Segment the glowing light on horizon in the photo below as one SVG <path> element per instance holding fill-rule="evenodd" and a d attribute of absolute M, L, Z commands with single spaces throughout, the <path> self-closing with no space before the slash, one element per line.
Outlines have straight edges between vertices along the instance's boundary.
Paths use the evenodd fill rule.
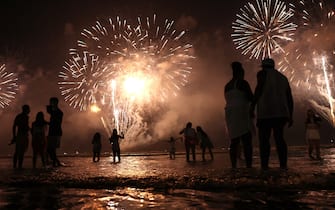
<path fill-rule="evenodd" d="M 18 78 L 16 74 L 11 72 L 6 71 L 6 67 L 4 63 L 3 65 L 0 66 L 0 108 L 2 108 L 2 109 L 9 105 L 15 98 L 16 93 L 17 95 L 18 89 L 18 83 L 17 85 Z"/>
<path fill-rule="evenodd" d="M 92 105 L 90 108 L 91 112 L 97 113 L 101 111 L 101 109 L 96 105 Z"/>
<path fill-rule="evenodd" d="M 248 2 L 244 7 L 240 9 L 241 13 L 236 15 L 237 19 L 233 22 L 232 27 L 233 30 L 232 37 L 237 49 L 241 49 L 243 55 L 250 54 L 250 58 L 260 58 L 271 57 L 275 53 L 284 53 L 285 51 L 281 44 L 293 41 L 294 32 L 298 26 L 292 22 L 294 14 L 294 10 L 291 4 L 288 5 L 281 1 L 277 0 L 255 0 L 255 3 Z"/>

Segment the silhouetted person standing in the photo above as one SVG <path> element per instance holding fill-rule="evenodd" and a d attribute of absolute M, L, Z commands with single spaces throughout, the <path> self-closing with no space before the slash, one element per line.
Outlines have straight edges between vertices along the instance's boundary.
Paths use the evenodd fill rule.
<path fill-rule="evenodd" d="M 32 136 L 33 159 L 33 169 L 34 167 L 35 169 L 36 165 L 37 156 L 40 155 L 42 162 L 44 168 L 45 166 L 45 159 L 46 141 L 46 137 L 48 121 L 45 121 L 43 112 L 38 112 L 36 116 L 36 119 L 32 124 L 31 132 Z"/>
<path fill-rule="evenodd" d="M 308 109 L 307 111 L 307 115 L 305 123 L 306 132 L 305 135 L 306 141 L 308 145 L 308 154 L 311 159 L 315 159 L 313 155 L 313 149 L 315 149 L 316 157 L 316 159 L 321 160 L 320 151 L 320 129 L 321 117 L 314 113 L 315 112 L 311 109 Z"/>
<path fill-rule="evenodd" d="M 205 152 L 207 148 L 208 150 L 212 161 L 213 160 L 214 160 L 213 152 L 212 151 L 213 145 L 207 133 L 203 130 L 201 126 L 197 126 L 196 128 L 198 139 L 199 137 L 200 142 L 200 146 L 202 150 L 202 161 L 206 161 L 205 156 Z"/>
<path fill-rule="evenodd" d="M 288 127 L 292 127 L 293 99 L 290 86 L 287 78 L 275 68 L 275 63 L 273 59 L 267 58 L 262 61 L 262 70 L 257 73 L 257 83 L 255 91 L 255 96 L 251 111 L 253 112 L 257 104 L 257 124 L 259 136 L 259 143 L 261 163 L 262 169 L 268 169 L 268 165 L 270 153 L 270 139 L 271 133 L 273 130 L 273 133 L 280 164 L 280 168 L 287 169 L 287 145 L 284 139 L 284 127 L 288 122 Z"/>
<path fill-rule="evenodd" d="M 96 132 L 93 137 L 92 141 L 93 149 L 93 162 L 99 162 L 100 158 L 101 148 L 102 144 L 101 146 L 101 134 L 98 132 Z"/>
<path fill-rule="evenodd" d="M 190 122 L 188 122 L 185 128 L 181 130 L 179 134 L 183 134 L 184 136 L 184 141 L 186 153 L 186 159 L 188 163 L 190 160 L 189 158 L 190 152 L 191 149 L 193 161 L 197 160 L 196 159 L 195 151 L 195 147 L 197 143 L 197 137 L 196 132 L 194 128 L 192 128 L 192 123 Z"/>
<path fill-rule="evenodd" d="M 118 135 L 116 128 L 115 130 L 114 128 L 111 136 L 109 140 L 110 140 L 110 144 L 112 144 L 113 161 L 114 162 L 116 162 L 116 157 L 118 157 L 118 162 L 122 161 L 121 160 L 120 155 L 120 149 L 119 140 L 124 138 L 124 136 L 122 132 L 121 135 Z"/>
<path fill-rule="evenodd" d="M 22 168 L 24 158 L 24 154 L 27 150 L 29 142 L 29 129 L 30 131 L 29 124 L 29 118 L 28 114 L 30 113 L 30 109 L 29 105 L 23 105 L 22 108 L 22 112 L 16 116 L 14 122 L 12 130 L 13 134 L 13 138 L 15 141 L 15 150 L 13 158 L 13 168 L 16 168 L 18 162 L 18 168 Z"/>
<path fill-rule="evenodd" d="M 62 134 L 62 126 L 63 112 L 59 109 L 58 104 L 58 98 L 54 97 L 53 97 L 49 99 L 49 104 L 47 107 L 47 111 L 50 115 L 49 132 L 48 131 L 47 147 L 48 153 L 53 163 L 53 166 L 59 166 L 61 165 L 59 160 L 57 156 L 56 150 L 60 147 L 60 143 Z"/>
<path fill-rule="evenodd" d="M 171 136 L 169 142 L 168 140 L 169 144 L 169 155 L 170 159 L 174 160 L 175 159 L 176 145 L 175 147 L 176 140 L 175 138 Z"/>
<path fill-rule="evenodd" d="M 240 156 L 240 141 L 242 141 L 244 154 L 246 165 L 248 168 L 252 167 L 252 155 L 253 151 L 252 144 L 252 136 L 251 132 L 252 128 L 252 123 L 250 113 L 250 106 L 253 99 L 253 94 L 250 87 L 249 83 L 244 79 L 244 70 L 240 62 L 233 62 L 231 65 L 232 69 L 233 77 L 225 86 L 225 98 L 226 100 L 225 115 L 228 132 L 231 140 L 230 145 L 230 157 L 232 168 L 236 168 L 237 160 Z"/>

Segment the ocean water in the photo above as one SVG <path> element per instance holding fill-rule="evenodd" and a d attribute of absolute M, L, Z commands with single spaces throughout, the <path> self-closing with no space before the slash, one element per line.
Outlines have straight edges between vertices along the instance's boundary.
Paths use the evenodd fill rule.
<path fill-rule="evenodd" d="M 201 155 L 197 155 L 198 161 L 189 163 L 185 161 L 185 155 L 180 152 L 175 160 L 170 160 L 167 154 L 126 154 L 122 156 L 120 163 L 113 163 L 111 157 L 107 156 L 101 158 L 100 162 L 93 164 L 91 156 L 82 156 L 60 157 L 65 166 L 54 168 L 50 166 L 43 168 L 38 165 L 37 169 L 31 169 L 31 157 L 26 157 L 23 170 L 11 169 L 11 158 L 0 158 L 0 209 L 150 209 L 274 209 L 335 209 L 335 148 L 329 147 L 322 148 L 323 160 L 319 161 L 307 158 L 305 147 L 289 147 L 289 169 L 285 171 L 279 169 L 276 152 L 272 151 L 270 162 L 270 170 L 265 172 L 259 169 L 259 159 L 256 151 L 254 154 L 254 169 L 245 169 L 242 159 L 239 170 L 231 170 L 227 151 L 216 151 L 213 161 L 200 161 Z"/>

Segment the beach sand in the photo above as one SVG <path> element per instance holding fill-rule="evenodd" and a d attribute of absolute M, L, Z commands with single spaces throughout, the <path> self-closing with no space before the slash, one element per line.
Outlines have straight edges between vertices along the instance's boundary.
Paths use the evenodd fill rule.
<path fill-rule="evenodd" d="M 310 160 L 307 155 L 305 147 L 290 147 L 288 163 L 289 167 L 288 171 L 280 170 L 275 150 L 271 152 L 270 170 L 266 171 L 260 170 L 258 154 L 254 156 L 254 169 L 245 169 L 242 159 L 239 169 L 231 170 L 229 157 L 227 151 L 216 151 L 213 161 L 200 161 L 201 155 L 197 154 L 198 162 L 186 162 L 184 153 L 177 154 L 176 160 L 170 160 L 167 154 L 123 154 L 120 163 L 113 163 L 111 157 L 107 156 L 101 158 L 100 162 L 93 164 L 91 156 L 83 156 L 59 157 L 64 166 L 55 168 L 51 167 L 31 169 L 31 157 L 26 157 L 23 170 L 13 169 L 10 158 L 0 158 L 0 191 L 1 197 L 0 208 L 52 208 L 89 209 L 93 208 L 110 209 L 125 209 L 157 207 L 163 209 L 183 209 L 187 208 L 196 209 L 215 209 L 219 208 L 230 209 L 266 209 L 270 207 L 277 209 L 294 209 L 335 208 L 335 148 L 322 148 L 323 160 Z"/>

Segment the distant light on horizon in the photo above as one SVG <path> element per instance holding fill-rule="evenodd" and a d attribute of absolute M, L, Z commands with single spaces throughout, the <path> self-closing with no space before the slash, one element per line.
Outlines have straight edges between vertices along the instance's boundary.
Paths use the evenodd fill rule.
<path fill-rule="evenodd" d="M 101 109 L 96 105 L 92 105 L 90 108 L 91 112 L 97 113 L 101 111 Z"/>

